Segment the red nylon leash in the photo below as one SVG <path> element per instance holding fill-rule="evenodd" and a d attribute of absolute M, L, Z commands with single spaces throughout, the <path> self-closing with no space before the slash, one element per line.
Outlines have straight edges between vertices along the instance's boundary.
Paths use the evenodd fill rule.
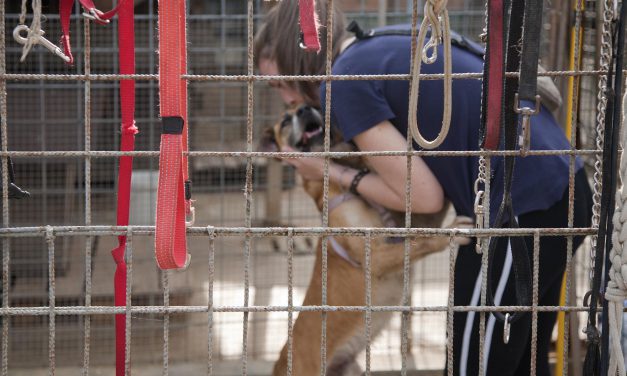
<path fill-rule="evenodd" d="M 134 8 L 134 2 L 121 0 L 117 8 L 119 10 L 118 33 L 120 74 L 135 74 Z M 134 115 L 135 111 L 135 81 L 131 80 L 120 80 L 121 130 L 122 131 L 120 151 L 134 151 L 135 135 L 138 131 L 135 125 Z M 122 156 L 119 161 L 117 222 L 117 226 L 127 226 L 129 222 L 129 215 L 133 156 Z M 115 306 L 126 306 L 126 293 L 127 274 L 125 260 L 126 236 L 118 236 L 118 247 L 111 252 L 116 265 L 116 269 L 114 278 Z M 125 375 L 126 319 L 126 314 L 116 314 L 115 318 L 116 334 L 116 375 L 121 376 Z"/>
<path fill-rule="evenodd" d="M 186 245 L 186 214 L 193 214 L 187 168 L 187 158 L 184 154 L 187 150 L 187 82 L 180 76 L 186 73 L 186 12 L 184 0 L 159 0 L 159 48 L 160 108 L 163 128 L 161 137 L 155 237 L 155 253 L 158 266 L 162 269 L 177 269 L 184 268 L 189 260 Z"/>
<path fill-rule="evenodd" d="M 483 78 L 487 80 L 487 107 L 484 112 L 485 118 L 485 125 L 483 143 L 482 147 L 489 150 L 495 150 L 499 147 L 500 139 L 500 130 L 503 106 L 504 84 L 504 46 L 503 31 L 504 7 L 503 0 L 490 0 L 488 11 L 487 49 L 486 54 L 488 75 Z"/>
<path fill-rule="evenodd" d="M 66 56 L 70 57 L 69 65 L 73 64 L 73 56 L 71 52 L 70 35 L 70 19 L 75 0 L 59 0 L 59 13 L 62 32 L 61 43 Z M 117 5 L 109 11 L 105 12 L 98 10 L 92 0 L 79 0 L 79 2 L 86 11 L 83 15 L 99 24 L 107 24 L 111 18 L 117 14 L 123 7 L 127 0 L 119 0 Z"/>
<path fill-rule="evenodd" d="M 299 0 L 300 28 L 301 26 L 302 36 L 301 47 L 308 52 L 320 52 L 321 47 L 320 45 L 318 32 L 319 24 L 315 9 L 315 0 Z"/>

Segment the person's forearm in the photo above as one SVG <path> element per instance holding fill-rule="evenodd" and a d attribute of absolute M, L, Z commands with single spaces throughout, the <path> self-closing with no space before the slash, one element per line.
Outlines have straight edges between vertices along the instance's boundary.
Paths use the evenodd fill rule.
<path fill-rule="evenodd" d="M 405 197 L 401 197 L 393 190 L 375 173 L 371 172 L 364 176 L 359 183 L 357 187 L 357 192 L 368 201 L 375 202 L 389 209 L 397 211 L 405 211 Z M 352 182 L 359 170 L 344 166 L 333 164 L 330 167 L 330 179 L 335 183 L 339 185 L 345 190 L 349 190 Z M 412 205 L 412 212 L 417 208 L 420 209 L 419 205 Z"/>

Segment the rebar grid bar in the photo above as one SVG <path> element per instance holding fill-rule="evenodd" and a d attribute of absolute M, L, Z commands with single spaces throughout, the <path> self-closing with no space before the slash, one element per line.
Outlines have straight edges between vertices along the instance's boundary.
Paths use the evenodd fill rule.
<path fill-rule="evenodd" d="M 126 295 L 124 311 L 125 315 L 125 345 L 124 370 L 125 376 L 129 376 L 131 371 L 131 350 L 132 318 L 131 314 L 133 308 L 131 303 L 132 295 L 132 282 L 133 250 L 132 245 L 133 235 L 131 231 L 126 232 L 127 240 L 126 247 L 124 256 L 126 265 Z M 164 346 L 167 346 L 167 341 L 164 341 Z M 166 362 L 167 356 L 164 356 L 164 362 Z M 166 311 L 166 318 L 168 313 L 167 311 Z"/>
<path fill-rule="evenodd" d="M 56 364 L 56 357 L 55 353 L 56 345 L 56 327 L 55 308 L 56 304 L 55 283 L 55 278 L 54 245 L 55 237 L 52 228 L 48 226 L 45 237 L 48 250 L 48 282 L 49 286 L 48 289 L 49 293 L 48 297 L 49 301 L 49 311 L 48 318 L 49 322 L 48 343 L 49 374 L 52 376 L 55 374 Z"/>
<path fill-rule="evenodd" d="M 577 134 L 578 129 L 579 93 L 579 87 L 582 79 L 578 76 L 572 76 L 572 91 L 571 114 L 567 114 L 570 118 L 570 144 L 571 150 L 576 150 Z M 580 71 L 581 65 L 580 47 L 583 30 L 581 29 L 582 13 L 582 1 L 576 0 L 575 11 L 574 39 L 573 43 L 574 47 L 573 65 L 575 73 Z M 573 237 L 569 235 L 566 239 L 566 260 L 565 277 L 566 285 L 564 289 L 564 305 L 570 304 L 571 281 L 573 265 Z M 567 224 L 569 228 L 574 228 L 574 211 L 575 183 L 575 157 L 571 155 L 569 159 L 569 180 L 568 195 L 569 199 Z M 569 359 L 570 340 L 570 330 L 572 315 L 568 314 L 564 314 L 563 343 L 563 353 L 562 357 L 563 361 L 562 370 L 564 376 L 568 376 L 569 362 L 565 360 Z M 535 253 L 536 239 L 539 243 L 539 234 L 534 235 L 534 251 Z M 536 325 L 536 330 L 531 333 L 537 337 L 537 322 Z M 535 359 L 534 352 L 531 359 Z M 534 271 L 536 267 L 534 258 Z M 535 313 L 535 318 L 537 321 L 537 313 Z M 536 281 L 534 279 L 534 290 Z M 531 367 L 535 366 L 534 362 Z"/>
<path fill-rule="evenodd" d="M 211 310 L 205 305 L 201 306 L 190 305 L 182 306 L 141 306 L 137 305 L 127 307 L 95 306 L 90 307 L 78 306 L 56 307 L 52 308 L 48 306 L 36 307 L 13 307 L 0 309 L 0 316 L 4 317 L 15 316 L 45 316 L 53 312 L 56 316 L 79 315 L 110 315 L 132 313 L 130 314 L 161 314 L 192 313 L 206 313 Z M 441 312 L 446 313 L 451 309 L 455 312 L 482 312 L 486 313 L 497 312 L 532 312 L 534 307 L 528 306 L 455 306 L 451 307 L 445 306 L 410 306 L 400 305 L 360 306 L 349 306 L 309 305 L 305 306 L 296 305 L 292 307 L 293 312 L 360 312 L 364 313 L 369 310 L 373 312 L 397 312 L 401 313 L 424 312 Z M 213 307 L 213 313 L 242 313 L 265 312 L 288 312 L 288 306 L 239 306 L 225 305 Z M 537 306 L 537 312 L 585 312 L 588 307 L 578 306 Z"/>
<path fill-rule="evenodd" d="M 403 266 L 403 285 L 401 303 L 406 306 L 410 306 L 411 293 L 409 287 L 409 281 L 411 277 L 410 262 L 410 244 L 409 239 L 405 238 L 404 241 Z M 413 157 L 407 154 L 406 159 L 405 200 L 405 228 L 411 228 L 411 206 L 412 202 L 411 187 L 411 181 Z M 403 313 L 401 317 L 401 375 L 406 376 L 407 372 L 408 340 L 408 330 L 410 317 L 408 313 Z M 418 13 L 418 2 L 415 0 L 412 2 L 411 33 L 410 64 L 410 70 L 409 75 L 411 78 L 413 71 L 413 60 L 419 58 L 417 53 L 418 49 L 416 38 Z M 406 139 L 406 151 L 413 151 L 413 139 L 410 132 L 407 132 Z M 410 80 L 408 90 L 408 99 L 411 95 L 411 87 L 414 82 Z M 413 111 L 409 111 L 408 117 L 413 115 Z M 408 119 L 408 124 L 412 124 Z"/>
<path fill-rule="evenodd" d="M 91 81 L 85 81 L 84 96 L 84 150 L 88 153 L 84 156 L 85 190 L 85 214 L 84 219 L 86 227 L 92 225 L 91 196 L 92 196 L 91 187 L 91 149 Z M 92 246 L 93 236 L 87 236 L 85 247 L 85 307 L 91 306 L 92 280 Z M 89 376 L 91 333 L 91 316 L 85 316 L 84 323 L 83 361 L 82 376 Z M 83 22 L 84 28 L 84 41 L 85 45 L 84 54 L 84 68 L 86 76 L 91 74 L 91 39 L 90 22 Z"/>
<path fill-rule="evenodd" d="M 267 81 L 284 81 L 288 82 L 299 81 L 343 81 L 366 80 L 410 80 L 411 76 L 407 74 L 365 75 L 336 75 L 332 74 L 324 75 L 275 75 L 211 75 L 187 74 L 180 77 L 191 82 L 220 81 L 229 82 Z M 116 81 L 130 79 L 138 81 L 158 81 L 158 75 L 154 74 L 37 74 L 1 73 L 0 80 L 6 81 L 37 81 L 41 80 L 54 81 Z M 590 70 L 566 71 L 554 71 L 538 72 L 538 77 L 553 77 L 600 76 L 607 74 L 607 70 Z M 451 73 L 452 79 L 482 79 L 482 73 Z M 444 79 L 444 74 L 429 74 L 421 73 L 419 76 L 420 80 L 440 80 Z M 504 77 L 519 77 L 519 72 L 506 72 Z M 627 69 L 622 71 L 627 74 Z"/>
<path fill-rule="evenodd" d="M 253 183 L 252 179 L 253 169 L 253 165 L 252 156 L 246 157 L 246 172 L 244 196 L 245 198 L 245 227 L 250 228 L 252 225 L 252 217 L 251 212 Z M 247 84 L 246 134 L 246 151 L 252 152 L 253 148 L 253 127 L 254 81 L 248 79 Z M 247 75 L 252 76 L 254 72 L 253 47 L 253 15 L 254 13 L 252 0 L 247 0 Z M 252 240 L 250 235 L 246 233 L 244 247 L 244 307 L 249 306 L 250 286 L 250 270 L 251 244 Z M 242 363 L 242 375 L 246 376 L 248 372 L 248 334 L 249 316 L 248 312 L 244 312 L 243 316 Z"/>
<path fill-rule="evenodd" d="M 326 27 L 325 76 L 330 76 L 332 71 L 333 33 L 333 27 L 334 5 L 333 0 L 327 0 Z M 330 177 L 329 174 L 329 168 L 330 158 L 325 155 L 323 167 L 323 194 L 322 217 L 322 228 L 328 228 L 329 224 L 329 208 L 328 201 Z M 328 236 L 323 235 L 321 239 L 322 249 L 322 258 L 321 262 L 322 266 L 322 285 L 321 306 L 327 306 L 328 279 Z M 327 366 L 327 311 L 321 312 L 321 346 L 320 350 L 321 362 L 320 371 L 322 376 L 326 376 Z M 330 149 L 331 121 L 331 111 L 325 111 L 324 118 L 324 151 L 329 153 Z M 325 82 L 325 108 L 331 109 L 332 81 L 327 79 Z"/>
<path fill-rule="evenodd" d="M 9 308 L 9 299 L 10 277 L 9 267 L 10 257 L 10 244 L 9 239 L 5 238 L 2 242 L 2 250 L 3 254 L 2 263 L 2 308 Z M 0 80 L 0 132 L 1 148 L 4 153 L 8 150 L 7 113 L 7 85 L 5 80 Z M 2 223 L 4 228 L 9 227 L 8 183 L 9 185 L 8 172 L 8 156 L 2 156 Z M 9 320 L 5 318 L 2 321 L 2 376 L 8 375 L 8 356 L 9 334 Z M 6 74 L 6 45 L 5 34 L 3 31 L 0 36 L 0 74 Z M 0 0 L 0 30 L 5 30 L 5 0 Z"/>

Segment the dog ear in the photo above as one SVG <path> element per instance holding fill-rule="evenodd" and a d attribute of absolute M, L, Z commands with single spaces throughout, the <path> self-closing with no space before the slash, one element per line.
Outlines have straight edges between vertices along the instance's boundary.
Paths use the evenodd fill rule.
<path fill-rule="evenodd" d="M 263 129 L 263 130 L 260 136 L 260 141 L 258 147 L 258 151 L 263 152 L 278 152 L 279 150 L 276 139 L 273 127 L 267 127 Z"/>

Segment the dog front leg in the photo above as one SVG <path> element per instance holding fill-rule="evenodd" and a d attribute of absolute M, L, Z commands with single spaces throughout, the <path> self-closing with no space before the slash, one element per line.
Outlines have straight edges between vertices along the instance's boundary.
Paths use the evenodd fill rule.
<path fill-rule="evenodd" d="M 300 312 L 294 324 L 292 350 L 292 375 L 305 376 L 319 376 L 321 371 L 322 316 L 321 312 Z M 362 269 L 354 267 L 330 252 L 328 256 L 327 281 L 327 306 L 361 306 L 365 304 L 365 283 Z M 331 312 L 326 313 L 326 343 L 327 365 L 331 365 L 334 354 L 345 343 L 359 330 L 363 330 L 363 312 Z M 321 252 L 318 248 L 314 271 L 302 306 L 321 305 L 322 299 L 322 273 Z M 273 376 L 287 376 L 288 356 L 287 343 L 283 348 L 279 358 L 274 366 Z"/>

